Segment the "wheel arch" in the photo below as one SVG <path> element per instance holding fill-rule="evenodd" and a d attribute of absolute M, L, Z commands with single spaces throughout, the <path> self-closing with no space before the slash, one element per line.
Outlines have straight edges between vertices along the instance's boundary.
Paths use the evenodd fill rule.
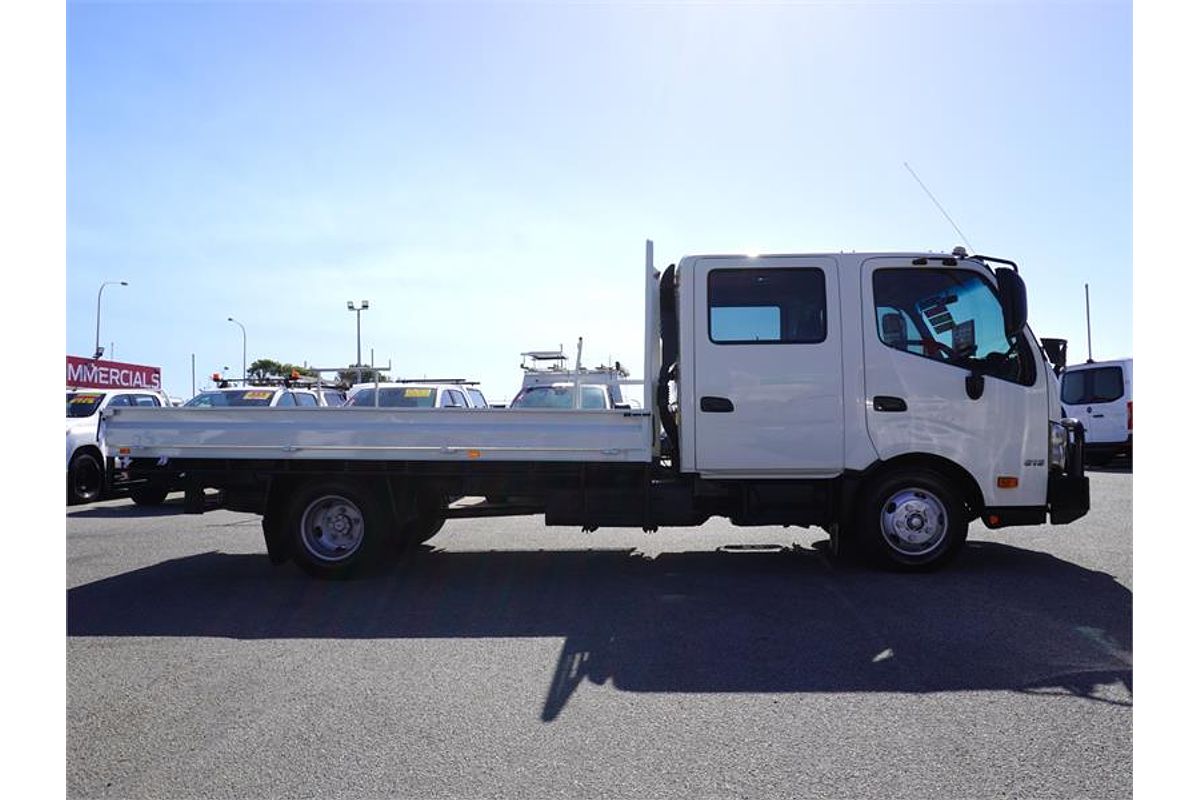
<path fill-rule="evenodd" d="M 81 455 L 86 454 L 94 456 L 100 464 L 102 469 L 105 467 L 105 460 L 102 452 L 97 445 L 89 442 L 78 446 L 72 452 L 69 463 L 73 462 Z"/>
<path fill-rule="evenodd" d="M 962 466 L 944 457 L 928 453 L 908 453 L 889 459 L 875 462 L 862 472 L 852 495 L 856 500 L 863 490 L 884 475 L 920 469 L 928 469 L 939 473 L 955 486 L 964 500 L 968 509 L 968 522 L 978 517 L 985 505 L 982 491 L 974 477 Z"/>

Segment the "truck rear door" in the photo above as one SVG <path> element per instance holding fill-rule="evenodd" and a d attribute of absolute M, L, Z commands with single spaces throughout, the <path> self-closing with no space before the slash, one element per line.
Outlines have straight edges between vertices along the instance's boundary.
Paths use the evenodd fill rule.
<path fill-rule="evenodd" d="M 1069 368 L 1062 377 L 1061 401 L 1067 416 L 1079 419 L 1085 427 L 1085 441 L 1090 444 L 1107 444 L 1124 442 L 1130 432 L 1128 426 L 1127 389 L 1130 382 L 1121 363 L 1106 363 Z"/>
<path fill-rule="evenodd" d="M 692 272 L 694 408 L 689 409 L 694 426 L 695 464 L 700 474 L 735 477 L 813 477 L 837 474 L 843 467 L 842 364 L 838 283 L 835 259 L 828 257 L 718 257 L 698 259 Z"/>

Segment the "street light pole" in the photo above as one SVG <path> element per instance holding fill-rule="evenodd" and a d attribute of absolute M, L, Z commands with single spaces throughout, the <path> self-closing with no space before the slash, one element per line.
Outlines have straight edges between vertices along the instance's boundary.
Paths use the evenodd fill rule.
<path fill-rule="evenodd" d="M 238 325 L 242 332 L 243 336 L 243 357 L 242 361 L 243 365 L 243 383 L 245 383 L 247 378 L 246 363 L 246 354 L 247 350 L 246 345 L 246 331 L 244 325 L 232 317 L 228 317 L 228 321 Z"/>
<path fill-rule="evenodd" d="M 353 301 L 347 301 L 347 309 L 356 312 L 357 333 L 356 367 L 361 367 L 361 311 L 369 309 L 369 301 L 363 300 L 357 308 Z"/>
<path fill-rule="evenodd" d="M 96 329 L 95 350 L 93 358 L 98 360 L 103 354 L 103 350 L 100 345 L 100 322 L 101 300 L 104 287 L 111 284 L 119 284 L 123 286 L 128 286 L 128 281 L 107 281 L 102 283 L 99 289 L 97 297 Z"/>

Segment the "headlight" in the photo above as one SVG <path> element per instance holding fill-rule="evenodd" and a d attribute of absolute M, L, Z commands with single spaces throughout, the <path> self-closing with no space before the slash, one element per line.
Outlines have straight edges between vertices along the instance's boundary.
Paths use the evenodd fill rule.
<path fill-rule="evenodd" d="M 1058 422 L 1051 420 L 1049 424 L 1049 465 L 1064 470 L 1066 465 L 1067 437 L 1066 428 Z"/>

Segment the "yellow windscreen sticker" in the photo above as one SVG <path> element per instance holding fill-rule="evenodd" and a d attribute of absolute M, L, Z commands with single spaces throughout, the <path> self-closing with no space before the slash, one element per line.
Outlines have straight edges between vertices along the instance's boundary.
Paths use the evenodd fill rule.
<path fill-rule="evenodd" d="M 70 402 L 73 404 L 90 404 L 100 399 L 103 395 L 97 395 L 93 394 L 91 395 L 77 395 L 71 398 Z"/>
<path fill-rule="evenodd" d="M 406 397 L 416 397 L 421 398 L 430 396 L 433 391 L 429 388 L 406 388 L 404 395 Z"/>
<path fill-rule="evenodd" d="M 245 391 L 242 396 L 244 400 L 255 400 L 270 399 L 273 393 L 272 391 Z"/>

